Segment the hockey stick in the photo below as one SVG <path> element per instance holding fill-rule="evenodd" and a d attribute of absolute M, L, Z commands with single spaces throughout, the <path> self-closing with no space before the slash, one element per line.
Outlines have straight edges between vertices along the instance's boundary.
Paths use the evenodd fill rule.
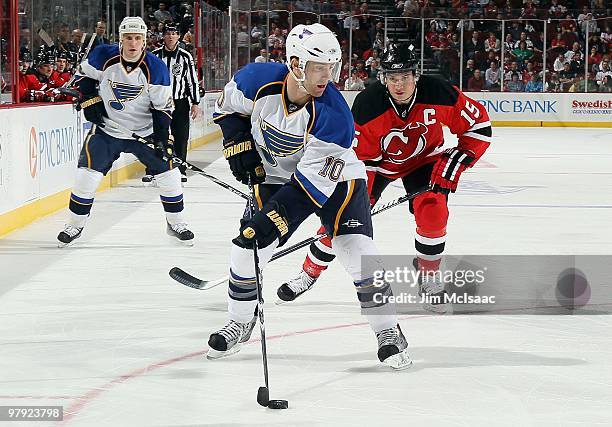
<path fill-rule="evenodd" d="M 84 53 L 80 59 L 77 59 L 78 64 L 77 68 L 81 66 L 80 65 L 88 56 L 91 50 L 93 42 L 95 38 L 96 37 L 92 34 L 87 47 Z M 77 74 L 76 70 L 72 76 L 71 76 L 70 80 L 65 83 L 60 87 L 63 88 L 67 88 L 71 86 L 76 78 Z M 83 44 L 86 37 L 87 33 L 84 33 L 81 39 L 81 49 Z"/>
<path fill-rule="evenodd" d="M 54 47 L 54 43 L 49 34 L 43 29 L 41 27 L 37 33 L 38 35 L 48 47 Z"/>
<path fill-rule="evenodd" d="M 253 249 L 255 276 L 257 300 L 257 311 L 260 327 L 263 369 L 265 386 L 259 387 L 257 394 L 257 401 L 261 406 L 268 407 L 272 409 L 286 409 L 288 406 L 288 402 L 284 400 L 270 400 L 269 395 L 269 382 L 266 341 L 265 328 L 263 305 L 264 304 L 262 286 L 261 279 L 262 281 L 261 271 L 259 267 L 258 245 L 256 239 L 253 245 Z M 248 203 L 249 208 L 250 218 L 253 219 L 256 213 L 255 200 L 255 190 L 249 175 L 249 180 L 248 184 L 250 195 Z"/>
<path fill-rule="evenodd" d="M 246 200 L 249 200 L 249 196 L 240 190 L 206 172 L 198 167 L 175 156 L 169 157 L 165 155 L 161 159 L 168 162 L 172 161 L 179 165 L 185 166 L 185 168 L 203 176 L 222 187 L 230 191 Z M 113 127 L 123 133 L 129 135 L 137 141 L 156 151 L 155 145 L 149 140 L 122 126 L 111 119 L 105 117 L 105 121 L 109 123 Z M 60 92 L 72 95 L 75 94 L 79 94 L 79 92 L 69 88 L 65 88 Z"/>
<path fill-rule="evenodd" d="M 186 272 L 178 267 L 173 267 L 169 272 L 170 277 L 182 284 L 189 287 L 200 290 L 208 290 L 220 285 L 228 281 L 229 276 L 224 276 L 220 278 L 208 281 L 200 279 Z M 371 214 L 373 216 L 406 202 L 423 193 L 430 191 L 430 187 L 427 186 L 413 192 L 400 197 L 373 208 Z M 270 262 L 285 256 L 295 251 L 311 244 L 324 238 L 328 234 L 324 233 L 306 239 L 291 246 L 274 253 L 270 260 Z"/>

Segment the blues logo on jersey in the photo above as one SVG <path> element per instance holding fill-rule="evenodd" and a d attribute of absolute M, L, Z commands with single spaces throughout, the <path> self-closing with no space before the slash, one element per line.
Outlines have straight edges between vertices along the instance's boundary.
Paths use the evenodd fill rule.
<path fill-rule="evenodd" d="M 142 93 L 143 89 L 143 85 L 132 85 L 124 83 L 118 82 L 114 82 L 109 79 L 109 84 L 115 98 L 115 99 L 109 101 L 109 105 L 114 109 L 120 111 L 125 109 L 124 102 L 130 101 L 136 99 Z"/>
<path fill-rule="evenodd" d="M 276 166 L 277 162 L 273 157 L 285 157 L 290 156 L 302 149 L 304 145 L 304 135 L 296 135 L 280 131 L 263 119 L 260 119 L 260 127 L 265 144 L 265 147 L 260 146 L 265 158 L 271 165 Z"/>

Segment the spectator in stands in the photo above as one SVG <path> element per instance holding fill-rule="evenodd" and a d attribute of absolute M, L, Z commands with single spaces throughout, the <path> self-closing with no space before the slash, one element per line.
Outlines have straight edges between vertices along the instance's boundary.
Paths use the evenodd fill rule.
<path fill-rule="evenodd" d="M 519 40 L 521 34 L 524 30 L 521 27 L 520 22 L 516 20 L 515 20 L 511 22 L 511 26 L 512 27 L 507 30 L 507 34 L 509 34 L 512 36 L 512 40 L 517 41 Z"/>
<path fill-rule="evenodd" d="M 496 38 L 495 34 L 491 32 L 490 34 L 489 32 L 489 37 L 485 40 L 484 44 L 485 48 L 485 51 L 488 52 L 492 51 L 496 53 L 496 54 L 500 52 L 501 48 L 501 44 L 500 40 Z"/>
<path fill-rule="evenodd" d="M 567 10 L 567 9 L 563 4 L 559 4 L 559 0 L 552 0 L 551 5 L 549 9 L 549 16 L 552 18 L 560 18 L 566 14 Z"/>
<path fill-rule="evenodd" d="M 525 87 L 525 92 L 531 92 L 533 93 L 538 92 L 542 92 L 543 90 L 543 85 L 541 80 L 539 76 L 539 74 L 535 73 L 531 75 L 531 79 L 530 79 Z"/>
<path fill-rule="evenodd" d="M 597 51 L 601 53 L 606 53 L 610 51 L 609 47 L 610 47 L 608 43 L 604 43 L 600 38 L 599 34 L 595 33 L 591 34 L 590 34 L 588 43 L 590 48 L 591 47 L 596 47 Z"/>
<path fill-rule="evenodd" d="M 612 69 L 610 68 L 609 61 L 607 58 L 606 60 L 602 60 L 601 65 L 601 69 L 596 73 L 595 77 L 596 83 L 600 86 L 605 83 L 604 82 L 604 78 L 605 76 L 612 77 Z"/>
<path fill-rule="evenodd" d="M 600 35 L 600 39 L 603 44 L 607 45 L 607 47 L 606 51 L 609 51 L 609 48 L 612 43 L 612 33 L 609 25 L 606 25 L 602 30 L 601 34 Z"/>
<path fill-rule="evenodd" d="M 608 75 L 607 75 L 603 77 L 602 83 L 599 87 L 599 92 L 608 93 L 612 93 L 612 76 Z"/>
<path fill-rule="evenodd" d="M 567 46 L 565 41 L 562 36 L 562 32 L 557 32 L 555 38 L 552 40 L 551 45 L 551 50 L 554 49 L 558 51 L 559 52 L 563 52 L 567 51 Z"/>
<path fill-rule="evenodd" d="M 182 39 L 185 44 L 187 45 L 191 44 L 192 45 L 194 44 L 193 35 L 193 26 L 190 26 L 184 34 Z"/>
<path fill-rule="evenodd" d="M 514 40 L 511 34 L 509 33 L 507 33 L 505 37 L 504 46 L 504 52 L 511 52 L 513 49 L 514 51 Z"/>
<path fill-rule="evenodd" d="M 365 84 L 363 80 L 359 76 L 357 69 L 354 69 L 351 71 L 351 75 L 345 82 L 344 90 L 361 90 L 365 89 Z"/>
<path fill-rule="evenodd" d="M 556 93 L 561 91 L 561 83 L 559 80 L 558 74 L 554 72 L 552 72 L 549 79 L 547 79 L 546 84 L 546 91 L 548 92 L 552 92 Z"/>
<path fill-rule="evenodd" d="M 74 52 L 78 52 L 80 50 L 81 46 L 81 41 L 83 34 L 83 33 L 79 28 L 75 28 L 71 33 L 71 38 L 69 42 L 67 42 L 66 46 L 67 50 Z"/>
<path fill-rule="evenodd" d="M 258 24 L 254 24 L 252 28 L 251 27 L 251 31 L 250 35 L 253 43 L 255 43 L 259 44 L 262 49 L 265 45 L 265 34 L 263 30 Z"/>
<path fill-rule="evenodd" d="M 581 25 L 581 29 L 583 36 L 586 36 L 586 34 L 591 34 L 596 32 L 597 30 L 597 21 L 594 20 L 593 14 L 589 12 L 582 22 Z"/>
<path fill-rule="evenodd" d="M 238 57 L 237 59 L 239 68 L 246 64 L 249 55 L 250 45 L 250 36 L 247 31 L 247 26 L 243 24 L 239 26 L 239 29 L 236 35 L 236 45 L 238 53 Z"/>
<path fill-rule="evenodd" d="M 478 31 L 474 30 L 472 33 L 472 37 L 468 40 L 464 49 L 467 55 L 467 59 L 473 59 L 480 52 L 484 52 L 484 43 L 480 40 Z"/>
<path fill-rule="evenodd" d="M 372 62 L 380 59 L 379 56 L 379 51 L 375 49 L 374 48 L 371 52 L 371 55 L 367 58 L 365 63 L 366 67 L 370 67 Z"/>
<path fill-rule="evenodd" d="M 484 80 L 481 75 L 481 71 L 477 68 L 474 72 L 473 76 L 468 80 L 468 91 L 473 92 L 478 92 L 482 91 L 485 87 L 485 83 Z"/>
<path fill-rule="evenodd" d="M 533 55 L 533 50 L 528 49 L 525 41 L 520 41 L 518 47 L 509 53 L 516 61 L 522 70 Z"/>
<path fill-rule="evenodd" d="M 588 69 L 594 72 L 597 72 L 602 59 L 602 55 L 597 51 L 597 47 L 592 45 L 590 54 L 588 58 L 587 57 L 588 63 Z"/>
<path fill-rule="evenodd" d="M 521 43 L 525 43 L 527 49 L 532 50 L 533 50 L 533 43 L 527 36 L 527 34 L 525 31 L 521 32 L 519 38 L 515 44 L 514 49 L 519 48 Z"/>
<path fill-rule="evenodd" d="M 576 71 L 582 67 L 584 58 L 582 53 L 580 44 L 579 42 L 575 42 L 572 47 L 572 50 L 566 51 L 565 56 L 566 60 L 570 63 L 571 68 Z"/>
<path fill-rule="evenodd" d="M 576 76 L 576 72 L 571 69 L 569 62 L 564 63 L 564 69 L 559 72 L 559 80 L 561 84 L 561 89 L 563 92 L 567 92 L 572 84 Z"/>
<path fill-rule="evenodd" d="M 158 7 L 158 9 L 154 12 L 154 16 L 157 21 L 160 22 L 166 23 L 167 22 L 172 22 L 173 20 L 171 15 L 167 8 L 167 4 L 164 2 L 159 2 Z"/>
<path fill-rule="evenodd" d="M 96 23 L 95 32 L 95 38 L 92 44 L 92 48 L 99 45 L 104 44 L 110 44 L 110 43 L 109 39 L 105 36 L 106 30 L 106 23 L 103 21 L 99 21 Z"/>
<path fill-rule="evenodd" d="M 366 86 L 373 83 L 379 79 L 378 75 L 380 71 L 380 59 L 374 59 L 370 64 L 369 68 L 369 72 L 368 79 L 366 82 Z"/>
<path fill-rule="evenodd" d="M 491 91 L 500 91 L 500 83 L 501 71 L 498 67 L 496 61 L 492 61 L 489 68 L 485 72 L 485 88 Z"/>
<path fill-rule="evenodd" d="M 525 6 L 522 8 L 521 13 L 521 18 L 528 19 L 533 19 L 537 18 L 536 13 L 536 8 L 532 1 L 531 0 L 527 0 Z"/>
<path fill-rule="evenodd" d="M 510 81 L 512 80 L 512 76 L 513 74 L 517 74 L 519 73 L 519 69 L 518 64 L 516 61 L 512 61 L 509 70 L 505 73 L 504 77 L 504 81 Z"/>
<path fill-rule="evenodd" d="M 475 67 L 474 61 L 473 59 L 469 59 L 466 63 L 466 65 L 463 71 L 463 88 L 467 88 L 469 80 L 474 75 Z"/>
<path fill-rule="evenodd" d="M 544 45 L 545 41 L 544 38 L 544 34 L 543 32 L 539 32 L 537 38 L 536 37 L 533 41 L 532 39 L 534 54 L 536 54 L 543 55 L 544 49 Z"/>
<path fill-rule="evenodd" d="M 357 61 L 355 69 L 359 78 L 364 81 L 368 79 L 368 73 L 365 68 L 365 62 L 362 60 L 358 60 L 360 61 Z"/>
<path fill-rule="evenodd" d="M 376 50 L 383 51 L 386 45 L 386 41 L 389 39 L 385 39 L 384 35 L 384 31 L 378 31 L 376 34 L 372 47 L 372 48 Z"/>
<path fill-rule="evenodd" d="M 584 76 L 578 75 L 574 80 L 574 84 L 569 88 L 568 92 L 573 93 L 584 93 L 586 85 L 586 92 L 598 92 L 599 88 L 595 81 L 591 77 L 590 72 L 588 78 L 585 82 Z"/>
<path fill-rule="evenodd" d="M 553 64 L 553 70 L 558 73 L 559 72 L 563 70 L 566 63 L 568 63 L 568 62 L 563 53 L 559 53 Z"/>
<path fill-rule="evenodd" d="M 274 46 L 275 42 L 279 42 L 280 46 L 284 46 L 285 42 L 285 40 L 282 34 L 282 31 L 280 27 L 275 27 L 271 34 L 270 34 L 268 38 L 268 42 L 270 46 Z M 246 31 L 246 26 L 245 29 Z"/>
<path fill-rule="evenodd" d="M 524 90 L 524 86 L 523 82 L 519 79 L 519 75 L 518 72 L 512 72 L 510 80 L 506 83 L 505 90 L 505 91 L 510 92 L 523 92 Z"/>
<path fill-rule="evenodd" d="M 532 75 L 537 73 L 535 66 L 533 61 L 528 61 L 525 68 L 522 73 L 522 79 L 525 84 L 527 84 L 531 79 Z"/>
<path fill-rule="evenodd" d="M 70 39 L 70 30 L 68 24 L 62 23 L 57 33 L 55 41 L 55 48 L 63 50 L 67 50 L 67 44 Z"/>
<path fill-rule="evenodd" d="M 268 62 L 268 53 L 266 49 L 261 49 L 260 52 L 259 56 L 256 57 L 254 61 L 255 62 Z"/>

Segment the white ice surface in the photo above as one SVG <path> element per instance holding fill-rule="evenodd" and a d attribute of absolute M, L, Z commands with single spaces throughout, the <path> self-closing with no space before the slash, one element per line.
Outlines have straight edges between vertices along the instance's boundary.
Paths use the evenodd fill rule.
<path fill-rule="evenodd" d="M 269 265 L 264 276 L 271 397 L 289 399 L 289 411 L 262 409 L 255 401 L 257 388 L 263 383 L 258 331 L 237 356 L 212 362 L 203 358 L 209 333 L 225 323 L 226 292 L 223 285 L 209 291 L 195 291 L 169 279 L 167 270 L 176 265 L 207 279 L 226 275 L 229 246 L 244 207 L 242 200 L 204 178 L 193 175 L 185 189 L 186 216 L 198 240 L 193 248 L 180 246 L 166 236 L 161 204 L 155 188 L 142 188 L 137 179 L 98 195 L 86 230 L 73 248 L 56 249 L 55 238 L 65 219 L 65 211 L 43 219 L 0 240 L 0 405 L 63 405 L 66 417 L 63 423 L 28 423 L 22 425 L 123 426 L 268 425 L 539 426 L 612 426 L 612 318 L 608 315 L 563 315 L 404 316 L 401 320 L 415 363 L 408 371 L 390 372 L 376 360 L 376 341 L 360 313 L 351 281 L 338 265 L 333 265 L 312 291 L 295 303 L 279 306 L 273 304 L 277 285 L 297 272 L 305 255 L 303 250 Z M 491 148 L 480 165 L 463 176 L 459 192 L 451 197 L 447 252 L 457 254 L 612 254 L 612 131 L 600 129 L 526 129 L 498 128 Z M 405 205 L 381 214 L 374 222 L 377 243 L 383 254 L 413 254 L 414 222 Z M 206 170 L 235 184 L 222 158 Z M 318 224 L 312 218 L 292 237 L 292 243 L 313 234 Z M 393 184 L 382 196 L 387 201 L 401 194 L 400 186 Z M 204 151 L 199 149 L 190 158 L 197 161 Z"/>

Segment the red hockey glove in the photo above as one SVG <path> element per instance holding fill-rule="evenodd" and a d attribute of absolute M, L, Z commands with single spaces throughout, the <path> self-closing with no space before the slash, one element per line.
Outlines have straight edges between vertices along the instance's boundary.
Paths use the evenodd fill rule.
<path fill-rule="evenodd" d="M 464 170 L 472 166 L 475 160 L 471 153 L 462 150 L 457 148 L 452 148 L 445 151 L 434 166 L 430 181 L 430 185 L 434 193 L 448 194 L 456 191 L 458 184 L 459 178 Z"/>

